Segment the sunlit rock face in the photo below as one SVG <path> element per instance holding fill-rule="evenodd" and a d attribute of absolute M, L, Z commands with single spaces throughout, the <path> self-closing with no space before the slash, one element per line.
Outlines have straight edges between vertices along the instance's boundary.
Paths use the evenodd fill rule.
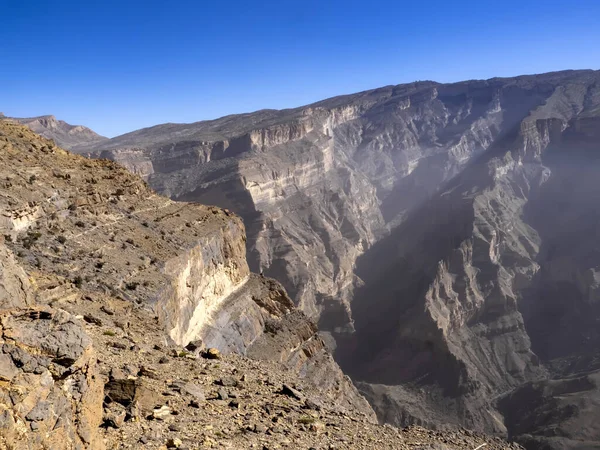
<path fill-rule="evenodd" d="M 238 353 L 260 361 L 274 361 L 292 373 L 294 378 L 319 390 L 321 395 L 343 410 L 359 410 L 369 422 L 376 422 L 374 411 L 340 369 L 317 332 L 316 324 L 296 308 L 283 287 L 274 280 L 250 272 L 246 259 L 246 231 L 239 216 L 217 207 L 171 201 L 151 190 L 142 179 L 112 161 L 88 159 L 69 153 L 12 121 L 0 120 L 0 209 L 3 218 L 0 222 L 0 437 L 0 448 L 104 448 L 103 440 L 97 436 L 103 409 L 102 381 L 92 344 L 100 353 L 113 350 L 101 339 L 116 334 L 111 328 L 107 334 L 97 329 L 104 322 L 97 318 L 100 298 L 107 296 L 136 309 L 143 315 L 140 319 L 141 332 L 156 332 L 163 345 L 181 349 L 193 341 L 198 349 L 208 346 L 226 353 Z M 128 322 L 121 326 L 130 330 L 131 313 L 121 312 Z M 75 303 L 83 314 L 66 313 Z M 112 309 L 107 309 L 115 319 L 122 317 Z M 132 355 L 121 351 L 121 356 L 129 359 Z"/>
<path fill-rule="evenodd" d="M 495 405 L 501 397 L 522 384 L 545 379 L 570 364 L 555 361 L 576 358 L 578 371 L 589 367 L 581 355 L 595 352 L 600 258 L 596 251 L 598 174 L 598 117 L 600 113 L 600 74 L 593 71 L 572 71 L 540 75 L 446 84 L 423 82 L 392 86 L 322 101 L 302 108 L 279 111 L 268 110 L 192 124 L 164 124 L 96 144 L 77 147 L 76 151 L 118 159 L 143 174 L 151 186 L 177 200 L 196 201 L 227 207 L 243 216 L 248 234 L 248 257 L 250 268 L 281 280 L 296 304 L 337 338 L 337 358 L 361 385 L 382 419 L 395 423 L 455 423 L 495 432 L 523 434 Z"/>
<path fill-rule="evenodd" d="M 252 269 L 277 278 L 306 313 L 318 319 L 323 329 L 335 332 L 350 332 L 354 329 L 351 304 L 355 289 L 362 283 L 353 270 L 356 259 L 393 226 L 402 222 L 404 215 L 462 169 L 470 160 L 483 152 L 500 132 L 504 120 L 500 84 L 478 82 L 446 86 L 431 81 L 385 88 L 328 100 L 306 107 L 282 111 L 265 111 L 187 125 L 168 124 L 137 131 L 96 145 L 75 147 L 76 151 L 113 159 L 146 178 L 153 187 L 175 199 L 210 203 L 229 208 L 242 215 L 248 229 L 249 261 Z"/>
<path fill-rule="evenodd" d="M 106 137 L 99 135 L 87 127 L 79 125 L 71 125 L 51 115 L 28 118 L 15 118 L 11 119 L 27 126 L 41 136 L 52 139 L 59 145 L 65 148 L 70 148 L 78 145 L 91 144 L 97 143 L 107 139 Z"/>

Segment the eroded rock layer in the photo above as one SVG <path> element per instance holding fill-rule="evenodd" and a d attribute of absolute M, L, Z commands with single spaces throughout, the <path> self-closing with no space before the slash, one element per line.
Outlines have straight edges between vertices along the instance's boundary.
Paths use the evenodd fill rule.
<path fill-rule="evenodd" d="M 4 245 L 0 246 L 0 302 L 1 336 L 0 399 L 3 448 L 104 448 L 105 441 L 136 447 L 141 443 L 110 435 L 110 430 L 125 426 L 139 430 L 141 421 L 162 420 L 161 411 L 171 419 L 172 404 L 164 400 L 162 389 L 175 378 L 184 384 L 202 373 L 202 352 L 235 352 L 246 365 L 247 357 L 273 364 L 277 373 L 285 371 L 305 389 L 316 390 L 330 410 L 361 415 L 361 420 L 376 426 L 374 412 L 327 351 L 314 323 L 295 307 L 279 282 L 250 273 L 246 261 L 244 225 L 236 215 L 215 207 L 174 202 L 151 191 L 142 180 L 116 164 L 105 160 L 90 160 L 69 153 L 11 121 L 0 121 L 1 233 Z M 184 373 L 157 370 L 153 364 L 169 364 L 166 352 L 187 362 Z M 196 406 L 183 405 L 193 431 L 184 435 L 189 442 L 198 442 L 200 429 L 191 418 Z M 192 386 L 196 404 L 205 397 Z M 159 448 L 170 441 L 166 438 L 149 446 Z M 220 414 L 211 410 L 207 421 Z M 99 363 L 91 344 L 98 347 Z M 237 441 L 239 429 L 230 439 L 244 445 Z M 166 426 L 154 428 L 169 432 Z"/>
<path fill-rule="evenodd" d="M 87 127 L 79 125 L 71 125 L 51 115 L 28 118 L 13 118 L 11 119 L 27 126 L 35 132 L 42 136 L 53 140 L 62 147 L 69 148 L 79 145 L 96 143 L 107 139 L 106 137 L 99 135 Z"/>
<path fill-rule="evenodd" d="M 600 74 L 593 71 L 569 71 L 541 75 L 446 84 L 423 82 L 389 87 L 331 99 L 294 110 L 264 111 L 192 124 L 164 124 L 96 144 L 77 147 L 76 151 L 118 160 L 132 171 L 141 174 L 157 190 L 179 200 L 199 200 L 231 209 L 242 216 L 248 229 L 248 259 L 251 268 L 281 280 L 295 302 L 338 340 L 338 358 L 362 386 L 381 418 L 396 424 L 452 422 L 499 433 L 539 435 L 556 432 L 556 423 L 524 431 L 503 417 L 496 401 L 525 383 L 572 376 L 590 368 L 583 361 L 593 359 L 597 341 L 597 227 L 596 212 L 600 100 Z"/>

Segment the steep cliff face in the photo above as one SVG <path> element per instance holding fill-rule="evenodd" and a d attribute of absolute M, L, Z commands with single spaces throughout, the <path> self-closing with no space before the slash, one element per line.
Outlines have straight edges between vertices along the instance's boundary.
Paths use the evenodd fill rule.
<path fill-rule="evenodd" d="M 389 87 L 331 99 L 294 110 L 266 111 L 186 125 L 169 124 L 138 131 L 95 145 L 78 147 L 78 152 L 118 159 L 145 177 L 157 190 L 179 200 L 199 200 L 229 208 L 243 216 L 248 230 L 249 267 L 280 279 L 297 305 L 337 337 L 339 360 L 362 385 L 381 417 L 396 424 L 454 422 L 497 432 L 513 433 L 496 407 L 496 400 L 520 384 L 548 378 L 576 354 L 593 351 L 596 339 L 597 256 L 595 252 L 595 217 L 597 132 L 600 96 L 598 71 L 572 71 L 541 75 L 448 84 L 425 82 Z"/>
<path fill-rule="evenodd" d="M 104 323 L 95 314 L 115 316 L 115 304 L 121 312 L 114 320 L 114 327 L 123 330 L 125 340 L 132 339 L 127 330 L 131 327 L 139 328 L 139 335 L 143 337 L 145 326 L 154 340 L 181 353 L 190 342 L 202 340 L 225 353 L 232 351 L 256 359 L 286 364 L 296 379 L 315 389 L 320 389 L 331 405 L 360 413 L 371 422 L 376 421 L 372 409 L 326 351 L 313 322 L 297 311 L 280 284 L 250 273 L 246 259 L 246 238 L 242 220 L 226 210 L 197 204 L 179 203 L 157 195 L 140 179 L 114 163 L 104 160 L 91 160 L 71 154 L 10 121 L 0 121 L 0 177 L 4 186 L 0 204 L 3 214 L 0 230 L 17 261 L 8 250 L 1 249 L 0 308 L 28 308 L 33 301 L 32 291 L 38 306 L 50 307 L 50 317 L 58 317 L 53 310 L 69 310 L 78 320 L 99 327 Z M 105 403 L 105 420 L 113 424 L 119 413 L 115 402 L 133 408 L 139 403 L 145 412 L 156 400 L 144 384 L 127 387 L 137 392 L 129 402 L 121 398 L 124 388 L 112 379 L 106 388 L 121 400 Z M 98 331 L 92 328 L 94 342 L 101 347 L 103 361 L 114 359 L 111 348 L 129 349 L 128 345 L 105 341 L 117 333 L 113 330 Z M 60 339 L 76 333 L 57 325 Z M 29 283 L 29 277 L 35 288 L 13 296 Z M 131 409 L 126 417 L 137 417 L 141 412 Z M 86 440 L 82 447 L 93 445 Z M 89 339 L 83 334 L 78 340 Z"/>
<path fill-rule="evenodd" d="M 542 437 L 584 419 L 576 407 L 565 407 L 561 417 L 533 418 L 517 392 L 502 410 L 510 418 L 504 423 L 494 401 L 528 380 L 543 380 L 562 367 L 561 378 L 596 368 L 581 361 L 593 359 L 597 312 L 589 301 L 596 283 L 593 274 L 598 261 L 594 254 L 596 230 L 594 197 L 599 185 L 590 175 L 597 172 L 598 139 L 594 124 L 598 109 L 598 77 L 583 77 L 566 86 L 557 86 L 542 104 L 530 112 L 512 131 L 502 136 L 478 162 L 468 167 L 389 237 L 372 249 L 359 272 L 368 283 L 354 310 L 358 331 L 354 345 L 372 357 L 367 365 L 348 362 L 350 370 L 361 367 L 355 376 L 378 385 L 362 387 L 380 414 L 397 423 L 415 420 L 420 423 L 435 423 L 450 410 L 459 422 L 490 430 L 503 431 L 505 424 L 513 437 L 519 436 L 533 448 L 549 444 L 554 448 L 577 447 L 576 433 L 569 431 L 558 441 Z M 550 409 L 556 395 L 552 389 L 539 388 L 539 411 Z M 382 261 L 387 273 L 375 273 L 371 268 L 375 261 Z M 574 389 L 572 396 L 583 401 L 585 389 Z M 593 441 L 600 438 L 592 432 L 580 437 Z M 376 308 L 370 299 L 376 295 L 380 297 Z M 564 359 L 580 361 L 578 365 L 566 363 Z M 400 385 L 404 387 L 386 387 L 378 384 Z M 379 352 L 373 353 L 374 339 Z"/>
<path fill-rule="evenodd" d="M 107 139 L 106 137 L 99 135 L 87 127 L 79 125 L 71 125 L 51 115 L 28 118 L 14 118 L 10 119 L 27 126 L 35 132 L 42 136 L 53 140 L 60 146 L 68 149 L 80 145 L 97 143 Z"/>

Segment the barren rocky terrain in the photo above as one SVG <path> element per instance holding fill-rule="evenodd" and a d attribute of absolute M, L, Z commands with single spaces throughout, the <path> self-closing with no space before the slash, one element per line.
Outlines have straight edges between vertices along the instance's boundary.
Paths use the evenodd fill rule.
<path fill-rule="evenodd" d="M 414 424 L 433 426 L 452 424 L 517 438 L 531 448 L 594 448 L 600 439 L 595 426 L 582 425 L 595 416 L 598 305 L 598 169 L 600 97 L 600 74 L 596 71 L 567 71 L 547 74 L 446 84 L 423 82 L 394 86 L 334 98 L 292 110 L 267 110 L 191 124 L 163 124 L 100 142 L 71 146 L 74 151 L 119 162 L 163 194 L 180 201 L 197 201 L 230 209 L 243 218 L 248 233 L 247 256 L 251 270 L 280 280 L 296 304 L 325 331 L 324 341 L 370 401 L 380 419 L 399 426 Z"/>
<path fill-rule="evenodd" d="M 520 446 L 457 427 L 449 431 L 435 431 L 417 427 L 398 429 L 378 424 L 372 409 L 328 353 L 314 323 L 298 310 L 277 281 L 250 272 L 245 257 L 245 232 L 241 220 L 229 211 L 199 204 L 178 203 L 156 194 L 139 178 L 113 162 L 72 155 L 13 121 L 0 119 L 0 404 L 0 449 L 250 448 L 407 449 L 516 448 Z"/>
<path fill-rule="evenodd" d="M 62 120 L 58 120 L 54 115 L 43 116 L 27 118 L 12 118 L 10 119 L 27 126 L 35 132 L 44 137 L 54 140 L 56 144 L 64 148 L 69 148 L 80 145 L 86 144 L 97 143 L 108 138 L 99 135 L 87 127 L 80 125 L 71 125 Z M 3 117 L 1 113 L 0 117 Z"/>

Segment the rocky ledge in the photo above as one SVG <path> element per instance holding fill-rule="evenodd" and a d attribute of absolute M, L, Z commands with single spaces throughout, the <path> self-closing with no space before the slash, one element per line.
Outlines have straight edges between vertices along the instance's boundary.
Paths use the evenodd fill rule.
<path fill-rule="evenodd" d="M 314 323 L 294 307 L 284 289 L 274 280 L 250 273 L 245 258 L 245 231 L 240 219 L 227 211 L 201 205 L 177 203 L 154 194 L 143 181 L 112 162 L 74 156 L 11 121 L 0 121 L 1 236 L 0 251 L 0 411 L 1 445 L 7 449 L 36 448 L 183 448 L 197 446 L 227 448 L 418 448 L 433 442 L 445 448 L 477 447 L 510 448 L 507 443 L 466 432 L 436 433 L 418 429 L 398 430 L 377 425 L 373 411 L 329 355 Z"/>

